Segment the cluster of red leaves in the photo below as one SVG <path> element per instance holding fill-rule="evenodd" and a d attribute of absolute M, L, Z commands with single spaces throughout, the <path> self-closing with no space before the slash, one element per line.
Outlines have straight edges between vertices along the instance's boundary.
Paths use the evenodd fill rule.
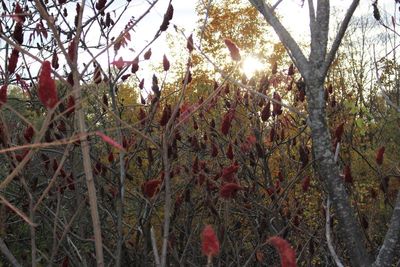
<path fill-rule="evenodd" d="M 0 89 L 0 109 L 2 105 L 3 104 L 7 102 L 7 90 L 8 86 L 6 85 L 2 85 Z"/>
<path fill-rule="evenodd" d="M 231 165 L 231 166 L 223 168 L 221 176 L 222 176 L 222 180 L 229 183 L 234 182 L 235 178 L 235 174 L 236 174 L 239 168 L 239 166 L 236 162 Z"/>
<path fill-rule="evenodd" d="M 160 27 L 160 31 L 166 31 L 169 25 L 170 20 L 173 18 L 174 9 L 172 5 L 170 3 L 168 7 L 168 8 L 165 14 L 164 13 L 163 21 Z"/>
<path fill-rule="evenodd" d="M 376 162 L 378 165 L 382 165 L 385 151 L 385 147 L 383 146 L 379 148 L 376 155 Z"/>
<path fill-rule="evenodd" d="M 38 88 L 38 93 L 39 99 L 44 106 L 49 109 L 51 109 L 55 107 L 58 101 L 57 91 L 56 86 L 54 79 L 52 79 L 51 74 L 51 63 L 48 61 L 44 61 L 39 75 Z"/>
<path fill-rule="evenodd" d="M 266 243 L 270 244 L 276 248 L 280 256 L 281 262 L 281 266 L 284 267 L 295 267 L 297 266 L 296 261 L 296 256 L 295 252 L 289 243 L 285 240 L 280 237 L 276 236 L 274 236 L 269 238 L 266 242 Z"/>
<path fill-rule="evenodd" d="M 231 58 L 235 61 L 240 61 L 241 59 L 241 57 L 240 52 L 238 48 L 234 42 L 228 39 L 227 39 L 224 40 L 225 44 L 226 45 L 230 52 Z"/>
<path fill-rule="evenodd" d="M 142 184 L 142 191 L 145 196 L 150 199 L 152 198 L 158 193 L 160 185 L 161 185 L 161 180 L 159 179 L 152 179 L 147 181 Z"/>
<path fill-rule="evenodd" d="M 212 257 L 218 255 L 220 248 L 219 242 L 215 232 L 214 231 L 211 225 L 206 225 L 203 230 L 201 234 L 201 247 L 202 253 L 208 257 Z"/>

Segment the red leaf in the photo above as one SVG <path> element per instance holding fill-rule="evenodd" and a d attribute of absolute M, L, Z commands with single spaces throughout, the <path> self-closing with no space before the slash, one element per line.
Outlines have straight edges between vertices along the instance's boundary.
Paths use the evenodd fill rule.
<path fill-rule="evenodd" d="M 97 135 L 102 138 L 105 142 L 120 150 L 125 150 L 124 147 L 108 136 L 103 133 L 99 131 L 97 131 L 96 134 Z"/>
<path fill-rule="evenodd" d="M 49 109 L 51 109 L 55 107 L 58 101 L 58 99 L 56 85 L 55 81 L 51 77 L 51 63 L 48 61 L 44 61 L 39 75 L 39 78 L 38 85 L 39 83 L 38 92 L 39 99 L 44 106 Z"/>
<path fill-rule="evenodd" d="M 231 56 L 234 61 L 240 61 L 241 59 L 240 53 L 238 48 L 235 43 L 228 39 L 225 39 L 224 41 L 226 46 L 228 47 Z"/>
<path fill-rule="evenodd" d="M 2 85 L 0 89 L 0 109 L 2 105 L 3 104 L 7 102 L 7 90 L 8 86 L 6 85 Z"/>
<path fill-rule="evenodd" d="M 208 257 L 211 257 L 216 255 L 219 253 L 220 247 L 218 239 L 211 225 L 206 225 L 203 230 L 201 234 L 201 245 L 202 253 Z"/>
<path fill-rule="evenodd" d="M 161 181 L 158 179 L 154 179 L 147 181 L 142 184 L 142 190 L 145 196 L 150 199 L 151 197 L 152 199 L 157 192 L 158 192 Z"/>
<path fill-rule="evenodd" d="M 9 59 L 8 67 L 8 71 L 10 74 L 14 73 L 17 65 L 19 56 L 19 52 L 18 50 L 14 48 L 12 51 L 11 55 Z"/>
<path fill-rule="evenodd" d="M 189 54 L 190 52 L 191 54 L 194 49 L 193 40 L 193 36 L 192 34 L 188 37 L 187 42 L 187 49 L 189 50 Z"/>
<path fill-rule="evenodd" d="M 385 150 L 385 147 L 383 146 L 379 148 L 376 155 L 376 162 L 378 165 L 382 165 L 383 161 L 384 154 Z"/>
<path fill-rule="evenodd" d="M 163 65 L 164 71 L 168 71 L 170 68 L 170 63 L 167 57 L 166 56 L 165 54 L 163 57 Z"/>
<path fill-rule="evenodd" d="M 144 58 L 145 60 L 149 60 L 152 54 L 151 48 L 150 47 L 146 53 L 145 51 Z"/>
<path fill-rule="evenodd" d="M 285 240 L 280 237 L 276 236 L 273 236 L 266 241 L 266 243 L 268 243 L 275 247 L 275 249 L 277 249 L 280 256 L 281 262 L 281 266 L 284 267 L 295 267 L 297 266 L 296 261 L 296 256 L 295 252 L 289 243 Z"/>
<path fill-rule="evenodd" d="M 123 59 L 121 58 L 123 57 L 118 57 L 120 58 L 116 61 L 111 62 L 111 64 L 115 66 L 118 70 L 121 70 L 125 65 L 125 63 Z"/>
<path fill-rule="evenodd" d="M 244 189 L 241 186 L 236 183 L 227 183 L 221 186 L 223 187 L 220 188 L 220 192 L 219 192 L 221 197 L 225 199 L 230 199 L 236 196 L 237 191 Z"/>

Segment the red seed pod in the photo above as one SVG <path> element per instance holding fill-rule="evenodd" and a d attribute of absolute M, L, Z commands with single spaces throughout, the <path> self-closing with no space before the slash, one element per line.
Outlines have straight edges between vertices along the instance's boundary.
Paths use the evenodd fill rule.
<path fill-rule="evenodd" d="M 67 106 L 67 110 L 66 115 L 68 116 L 72 114 L 75 110 L 75 101 L 73 96 L 69 96 L 68 99 Z"/>
<path fill-rule="evenodd" d="M 233 152 L 232 144 L 230 142 L 227 150 L 226 155 L 228 159 L 233 160 L 234 157 Z"/>
<path fill-rule="evenodd" d="M 72 62 L 74 61 L 76 52 L 75 49 L 75 39 L 72 39 L 72 40 L 69 45 L 68 48 L 68 52 L 67 50 L 68 57 L 71 61 Z"/>
<path fill-rule="evenodd" d="M 285 240 L 280 237 L 276 236 L 273 236 L 266 241 L 266 243 L 270 244 L 276 248 L 280 256 L 281 262 L 281 266 L 284 267 L 295 267 L 297 266 L 296 261 L 296 256 L 295 252 L 289 243 Z"/>
<path fill-rule="evenodd" d="M 222 198 L 227 199 L 235 198 L 237 191 L 242 190 L 244 189 L 241 186 L 236 183 L 227 183 L 223 185 L 222 186 L 219 193 Z"/>
<path fill-rule="evenodd" d="M 152 198 L 158 193 L 161 182 L 159 179 L 154 179 L 147 181 L 142 184 L 142 189 L 144 196 L 150 199 Z"/>
<path fill-rule="evenodd" d="M 113 152 L 110 152 L 108 156 L 108 160 L 110 164 L 111 163 L 114 161 L 114 156 Z"/>
<path fill-rule="evenodd" d="M 271 104 L 269 100 L 261 112 L 261 118 L 263 122 L 267 121 L 270 117 L 271 113 L 270 108 Z"/>
<path fill-rule="evenodd" d="M 145 111 L 141 108 L 139 110 L 138 118 L 140 121 L 142 125 L 144 125 L 146 120 L 146 115 Z"/>
<path fill-rule="evenodd" d="M 59 67 L 58 56 L 56 52 L 56 50 L 53 51 L 52 60 L 52 66 L 54 69 L 58 69 Z"/>
<path fill-rule="evenodd" d="M 164 71 L 168 71 L 170 68 L 170 63 L 167 57 L 166 56 L 165 54 L 163 57 L 163 67 Z"/>
<path fill-rule="evenodd" d="M 145 52 L 144 57 L 145 60 L 149 60 L 152 54 L 151 48 L 150 48 Z"/>
<path fill-rule="evenodd" d="M 294 68 L 293 63 L 291 64 L 290 65 L 288 69 L 288 76 L 293 76 L 294 74 Z"/>
<path fill-rule="evenodd" d="M 13 33 L 13 37 L 17 43 L 21 45 L 23 42 L 23 29 L 22 24 L 23 23 L 19 22 L 15 24 L 14 32 Z"/>
<path fill-rule="evenodd" d="M 233 182 L 235 177 L 234 177 L 237 172 L 239 168 L 239 165 L 235 163 L 231 165 L 231 166 L 223 168 L 221 176 L 224 181 L 229 183 Z"/>
<path fill-rule="evenodd" d="M 132 61 L 131 66 L 132 64 L 131 68 L 131 72 L 134 74 L 139 70 L 139 60 L 140 59 L 136 58 Z"/>
<path fill-rule="evenodd" d="M 14 73 L 17 65 L 19 56 L 19 52 L 18 50 L 14 48 L 12 51 L 11 55 L 9 59 L 8 67 L 8 71 L 10 74 Z"/>
<path fill-rule="evenodd" d="M 309 160 L 308 156 L 309 152 L 307 148 L 302 146 L 300 146 L 299 150 L 300 160 L 302 163 L 302 168 L 305 168 L 308 164 Z"/>
<path fill-rule="evenodd" d="M 187 49 L 189 50 L 189 54 L 190 52 L 191 54 L 194 49 L 193 36 L 192 34 L 188 37 L 187 42 Z"/>
<path fill-rule="evenodd" d="M 221 130 L 222 134 L 227 135 L 229 132 L 233 118 L 234 118 L 235 111 L 234 109 L 230 109 L 224 116 L 221 125 Z"/>
<path fill-rule="evenodd" d="M 241 56 L 238 48 L 235 43 L 228 39 L 224 39 L 225 45 L 226 45 L 230 52 L 231 58 L 235 61 L 239 61 L 241 60 Z"/>
<path fill-rule="evenodd" d="M 160 31 L 166 31 L 169 25 L 170 20 L 173 18 L 173 14 L 174 10 L 173 6 L 170 3 L 168 7 L 168 8 L 165 14 L 164 15 L 163 21 L 160 27 Z"/>
<path fill-rule="evenodd" d="M 337 142 L 341 142 L 341 140 L 344 130 L 344 122 L 339 125 L 337 127 L 335 131 L 335 137 Z"/>
<path fill-rule="evenodd" d="M 144 78 L 140 81 L 139 86 L 139 88 L 142 90 L 144 87 Z"/>
<path fill-rule="evenodd" d="M 102 79 L 101 70 L 100 66 L 97 65 L 95 68 L 94 72 L 94 76 L 93 77 L 94 83 L 98 84 L 101 83 Z"/>
<path fill-rule="evenodd" d="M 282 114 L 282 105 L 279 103 L 273 102 L 273 115 L 278 115 Z M 273 97 L 273 99 L 279 102 L 281 102 L 282 101 L 280 96 L 278 92 L 274 92 Z"/>
<path fill-rule="evenodd" d="M 385 148 L 384 146 L 383 146 L 379 148 L 376 155 L 376 162 L 378 165 L 382 165 L 384 156 Z"/>
<path fill-rule="evenodd" d="M 215 143 L 212 143 L 211 146 L 211 155 L 212 157 L 216 157 L 218 154 L 218 148 Z"/>
<path fill-rule="evenodd" d="M 302 180 L 302 186 L 303 192 L 307 192 L 309 188 L 310 184 L 310 176 L 306 175 L 308 176 L 305 176 Z"/>
<path fill-rule="evenodd" d="M 103 104 L 107 107 L 109 106 L 108 97 L 104 92 L 102 99 L 103 100 Z"/>
<path fill-rule="evenodd" d="M 7 90 L 8 86 L 6 85 L 2 85 L 0 89 L 0 108 L 3 106 L 1 105 L 7 102 Z M 1 126 L 0 128 L 0 134 L 1 132 Z"/>
<path fill-rule="evenodd" d="M 171 116 L 171 107 L 170 105 L 166 105 L 163 110 L 163 111 L 159 124 L 160 122 L 160 126 L 164 126 L 167 125 L 168 122 Z"/>
<path fill-rule="evenodd" d="M 34 134 L 34 130 L 32 126 L 28 126 L 25 130 L 24 133 L 24 137 L 25 139 L 29 144 L 32 140 L 32 138 Z"/>
<path fill-rule="evenodd" d="M 106 0 L 99 0 L 96 4 L 95 6 L 97 10 L 102 10 L 105 6 L 107 2 Z"/>
<path fill-rule="evenodd" d="M 350 167 L 349 165 L 345 165 L 344 170 L 344 180 L 347 184 L 348 183 L 352 184 L 353 182 L 353 180 Z"/>
<path fill-rule="evenodd" d="M 214 257 L 212 256 L 218 255 L 220 248 L 219 242 L 217 236 L 214 231 L 211 225 L 206 225 L 201 234 L 201 247 L 202 253 L 208 257 Z"/>
<path fill-rule="evenodd" d="M 17 1 L 14 12 L 15 14 L 15 18 L 18 24 L 19 23 L 24 23 L 25 21 L 25 15 L 22 14 L 24 13 L 22 8 Z"/>
<path fill-rule="evenodd" d="M 39 75 L 38 88 L 38 93 L 39 99 L 44 106 L 49 109 L 51 109 L 55 107 L 58 101 L 56 85 L 55 81 L 51 78 L 51 63 L 48 61 L 44 61 Z"/>

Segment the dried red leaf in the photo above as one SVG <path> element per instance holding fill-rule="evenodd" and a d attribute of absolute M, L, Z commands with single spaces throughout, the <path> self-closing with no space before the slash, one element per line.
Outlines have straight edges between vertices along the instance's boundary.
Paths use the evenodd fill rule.
<path fill-rule="evenodd" d="M 3 106 L 1 105 L 7 102 L 7 90 L 8 86 L 6 85 L 2 85 L 0 89 L 0 108 Z M 0 131 L 1 133 L 1 128 Z"/>
<path fill-rule="evenodd" d="M 379 148 L 376 155 L 376 162 L 378 165 L 382 165 L 384 156 L 385 148 L 384 146 L 383 146 Z"/>
<path fill-rule="evenodd" d="M 296 256 L 295 252 L 289 243 L 285 240 L 280 237 L 276 236 L 273 236 L 266 241 L 266 243 L 268 243 L 275 247 L 277 250 L 280 256 L 281 262 L 281 266 L 284 267 L 295 267 L 297 266 L 296 261 Z"/>
<path fill-rule="evenodd" d="M 55 107 L 58 101 L 57 91 L 56 86 L 54 79 L 52 79 L 51 74 L 51 63 L 48 61 L 44 61 L 39 75 L 38 88 L 38 93 L 39 99 L 44 106 L 49 109 L 51 109 Z"/>
<path fill-rule="evenodd" d="M 121 150 L 125 151 L 124 147 L 120 144 L 108 136 L 101 132 L 100 131 L 96 131 L 96 135 L 102 138 L 102 140 L 116 148 L 120 150 Z"/>
<path fill-rule="evenodd" d="M 243 189 L 241 186 L 236 183 L 227 183 L 223 185 L 222 186 L 219 192 L 220 196 L 225 199 L 229 199 L 234 198 L 237 192 L 238 191 Z"/>
<path fill-rule="evenodd" d="M 142 189 L 144 196 L 150 199 L 152 198 L 158 193 L 160 184 L 161 184 L 161 180 L 157 179 L 153 179 L 147 181 L 142 184 Z"/>
<path fill-rule="evenodd" d="M 187 42 L 187 49 L 189 50 L 189 54 L 190 52 L 191 54 L 194 49 L 193 36 L 192 34 L 188 37 Z"/>
<path fill-rule="evenodd" d="M 9 59 L 8 67 L 8 71 L 10 74 L 14 73 L 17 65 L 19 56 L 19 52 L 18 50 L 14 48 L 12 51 L 11 55 Z"/>
<path fill-rule="evenodd" d="M 34 134 L 34 130 L 32 126 L 31 125 L 27 127 L 24 132 L 24 137 L 25 139 L 29 144 L 32 140 L 32 138 Z"/>
<path fill-rule="evenodd" d="M 168 71 L 170 68 L 170 63 L 167 57 L 166 56 L 165 54 L 163 57 L 163 67 L 164 71 Z"/>
<path fill-rule="evenodd" d="M 224 39 L 225 45 L 226 45 L 230 52 L 231 58 L 235 61 L 240 61 L 241 59 L 240 51 L 239 50 L 235 43 L 228 39 Z"/>
<path fill-rule="evenodd" d="M 219 242 L 215 232 L 214 231 L 211 225 L 206 225 L 203 230 L 201 234 L 201 245 L 202 253 L 208 257 L 212 257 L 218 255 L 220 248 Z"/>
<path fill-rule="evenodd" d="M 98 84 L 101 83 L 102 79 L 101 70 L 100 66 L 96 65 L 94 72 L 94 74 L 93 79 L 94 83 Z"/>
<path fill-rule="evenodd" d="M 118 57 L 120 58 L 116 61 L 111 62 L 111 64 L 115 66 L 118 70 L 123 70 L 121 69 L 125 66 L 125 62 L 122 57 Z"/>
<path fill-rule="evenodd" d="M 151 48 L 150 48 L 145 52 L 144 57 L 145 60 L 149 60 L 152 54 Z"/>
<path fill-rule="evenodd" d="M 170 20 L 173 18 L 173 14 L 174 10 L 173 6 L 170 3 L 168 7 L 168 8 L 165 14 L 164 13 L 163 21 L 160 27 L 160 31 L 166 31 L 169 25 Z"/>

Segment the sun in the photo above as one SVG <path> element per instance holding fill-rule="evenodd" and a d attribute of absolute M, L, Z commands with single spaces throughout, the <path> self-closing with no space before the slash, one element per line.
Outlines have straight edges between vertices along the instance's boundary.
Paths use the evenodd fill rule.
<path fill-rule="evenodd" d="M 242 64 L 241 71 L 245 74 L 247 78 L 250 78 L 254 76 L 256 72 L 261 70 L 265 67 L 264 66 L 260 60 L 259 60 L 253 56 L 249 56 L 244 59 Z"/>

